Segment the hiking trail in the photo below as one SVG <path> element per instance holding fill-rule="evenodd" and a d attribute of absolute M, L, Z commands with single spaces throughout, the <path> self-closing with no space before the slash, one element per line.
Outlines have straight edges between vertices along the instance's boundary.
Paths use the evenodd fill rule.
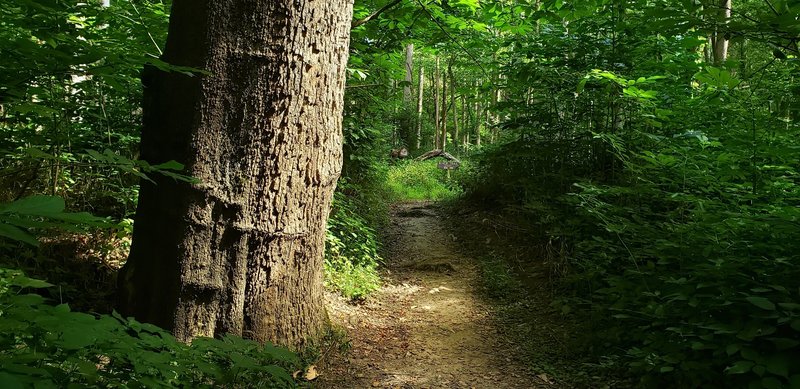
<path fill-rule="evenodd" d="M 392 221 L 388 231 L 386 263 L 383 271 L 384 281 L 382 288 L 361 305 L 352 305 L 340 297 L 329 294 L 328 307 L 333 324 L 346 330 L 353 346 L 348 354 L 333 356 L 319 365 L 320 376 L 315 386 L 321 388 L 520 388 L 554 388 L 547 376 L 535 374 L 524 367 L 512 353 L 513 347 L 503 336 L 503 331 L 493 323 L 491 304 L 480 295 L 478 267 L 475 259 L 462 255 L 456 236 L 451 234 L 435 203 L 416 202 L 398 204 L 392 207 Z"/>

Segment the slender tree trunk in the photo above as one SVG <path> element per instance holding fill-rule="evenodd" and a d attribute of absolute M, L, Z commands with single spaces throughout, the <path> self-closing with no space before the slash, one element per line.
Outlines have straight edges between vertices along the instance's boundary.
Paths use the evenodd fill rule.
<path fill-rule="evenodd" d="M 459 126 L 458 103 L 458 98 L 456 90 L 456 82 L 451 62 L 449 69 L 449 75 L 451 86 L 451 103 L 453 107 L 453 122 L 454 126 L 453 131 L 453 137 L 454 147 L 457 148 L 459 144 L 460 140 L 459 135 Z"/>
<path fill-rule="evenodd" d="M 409 43 L 406 47 L 405 72 L 405 76 L 404 95 L 404 103 L 406 107 L 410 107 L 412 103 L 413 99 L 412 91 L 413 77 L 413 61 L 414 45 Z"/>
<path fill-rule="evenodd" d="M 468 144 L 469 140 L 469 130 L 468 132 L 470 117 L 467 107 L 468 106 L 467 101 L 466 95 L 462 94 L 461 99 L 462 125 L 464 136 L 464 140 L 462 144 L 462 148 L 466 148 Z"/>
<path fill-rule="evenodd" d="M 449 109 L 447 104 L 448 96 L 448 88 L 447 75 L 443 74 L 441 78 L 442 90 L 441 107 L 442 105 L 441 142 L 441 150 L 446 152 L 448 136 L 447 119 Z M 448 73 L 452 70 L 452 62 L 448 62 Z"/>
<path fill-rule="evenodd" d="M 418 97 L 417 112 L 416 145 L 416 149 L 419 150 L 422 145 L 422 131 L 423 121 L 422 121 L 424 97 L 424 67 L 420 66 L 419 76 Z"/>
<path fill-rule="evenodd" d="M 439 96 L 440 63 L 438 55 L 435 60 L 435 73 L 433 78 L 434 88 L 434 108 L 435 114 L 434 143 L 435 149 L 442 149 L 439 141 L 440 117 L 440 112 L 441 110 Z"/>
<path fill-rule="evenodd" d="M 710 38 L 714 65 L 718 66 L 727 60 L 728 55 L 729 41 L 725 31 L 720 31 L 719 23 L 727 25 L 731 17 L 732 11 L 732 0 L 718 0 L 718 17 L 716 21 L 718 25 Z"/>
<path fill-rule="evenodd" d="M 490 140 L 492 144 L 496 141 L 497 133 L 497 125 L 499 122 L 499 116 L 495 113 L 489 113 L 491 129 L 490 130 L 491 135 Z M 500 91 L 496 86 L 492 93 L 491 104 L 491 109 L 496 109 L 499 102 L 500 96 Z"/>
<path fill-rule="evenodd" d="M 481 147 L 481 135 L 482 117 L 482 113 L 480 101 L 479 88 L 476 82 L 475 98 L 474 105 L 476 114 L 475 129 L 476 142 L 476 146 Z"/>
<path fill-rule="evenodd" d="M 156 184 L 142 182 L 131 254 L 120 276 L 122 311 L 141 320 L 172 329 L 178 339 L 186 341 L 199 336 L 213 336 L 227 333 L 297 347 L 316 337 L 326 324 L 322 284 L 325 225 L 342 160 L 341 117 L 353 0 L 298 3 L 290 0 L 173 0 L 165 62 L 203 69 L 209 74 L 191 76 L 148 68 L 143 77 L 145 93 L 142 157 L 153 164 L 173 160 L 187 163 L 187 171 L 200 182 L 192 185 L 156 175 Z"/>

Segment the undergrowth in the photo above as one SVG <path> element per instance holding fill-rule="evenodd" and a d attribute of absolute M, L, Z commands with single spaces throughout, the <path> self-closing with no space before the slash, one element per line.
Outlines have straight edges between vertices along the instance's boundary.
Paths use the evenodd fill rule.
<path fill-rule="evenodd" d="M 326 236 L 325 277 L 326 286 L 337 290 L 345 297 L 355 300 L 360 300 L 365 298 L 380 287 L 380 279 L 377 270 L 380 261 L 378 236 L 374 229 L 369 226 L 367 221 L 354 209 L 353 203 L 342 195 L 337 193 L 334 210 L 328 223 L 328 230 Z"/>
<path fill-rule="evenodd" d="M 29 278 L 17 270 L 0 269 L 0 353 L 0 388 L 119 387 L 207 388 L 216 387 L 238 388 L 259 387 L 291 388 L 297 386 L 289 372 L 300 368 L 300 360 L 292 353 L 283 349 L 230 336 L 221 339 L 197 338 L 189 345 L 179 342 L 167 332 L 155 326 L 124 318 L 118 314 L 98 315 L 74 312 L 65 304 L 53 305 L 34 291 L 53 287 L 49 283 Z"/>
<path fill-rule="evenodd" d="M 543 259 L 562 258 L 561 293 L 556 300 L 559 311 L 575 313 L 587 323 L 585 345 L 595 365 L 611 372 L 624 371 L 640 387 L 693 387 L 800 388 L 800 310 L 798 246 L 799 195 L 797 158 L 783 150 L 797 149 L 797 129 L 771 113 L 759 110 L 751 90 L 722 90 L 724 85 L 741 83 L 727 70 L 708 68 L 699 73 L 687 73 L 653 87 L 663 100 L 620 98 L 632 115 L 624 127 L 588 131 L 579 117 L 563 119 L 555 112 L 531 110 L 529 114 L 554 125 L 538 127 L 523 122 L 509 123 L 509 136 L 475 156 L 479 166 L 466 185 L 472 203 L 489 204 L 505 214 L 521 214 L 557 252 L 548 253 Z M 576 101 L 590 106 L 597 95 L 617 98 L 630 90 L 612 88 L 633 82 L 607 71 L 597 80 L 589 73 L 587 87 Z M 668 100 L 677 120 L 664 116 L 656 127 L 648 119 Z M 704 99 L 689 99 L 683 86 L 691 79 L 703 83 L 695 92 Z"/>
<path fill-rule="evenodd" d="M 388 187 L 394 201 L 409 201 L 430 200 L 435 201 L 453 199 L 460 195 L 461 190 L 454 179 L 448 179 L 447 172 L 438 168 L 435 159 L 421 162 L 413 161 L 399 162 L 395 165 L 390 167 L 388 174 Z"/>

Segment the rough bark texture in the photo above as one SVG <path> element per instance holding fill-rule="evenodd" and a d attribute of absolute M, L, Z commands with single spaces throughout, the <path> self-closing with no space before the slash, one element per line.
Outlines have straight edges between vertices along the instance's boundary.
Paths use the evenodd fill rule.
<path fill-rule="evenodd" d="M 322 292 L 322 269 L 325 227 L 335 185 L 341 169 L 341 117 L 353 0 L 306 2 L 280 0 L 174 0 L 164 59 L 170 63 L 208 70 L 208 75 L 189 76 L 149 69 L 144 74 L 145 94 L 142 158 L 153 163 L 175 160 L 186 163 L 188 172 L 202 182 L 192 185 L 156 176 L 157 186 L 143 181 L 130 259 L 121 273 L 121 308 L 127 315 L 171 329 L 182 340 L 227 333 L 298 347 L 317 335 L 326 323 Z"/>

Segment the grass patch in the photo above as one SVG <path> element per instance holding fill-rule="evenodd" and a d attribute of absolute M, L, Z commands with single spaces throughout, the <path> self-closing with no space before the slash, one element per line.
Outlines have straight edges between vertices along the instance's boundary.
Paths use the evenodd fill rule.
<path fill-rule="evenodd" d="M 454 179 L 448 179 L 447 172 L 437 168 L 438 162 L 434 160 L 420 162 L 414 161 L 399 162 L 390 168 L 388 173 L 389 177 L 388 186 L 394 201 L 412 201 L 429 200 L 434 201 L 450 199 L 457 197 L 461 194 L 461 190 Z"/>

